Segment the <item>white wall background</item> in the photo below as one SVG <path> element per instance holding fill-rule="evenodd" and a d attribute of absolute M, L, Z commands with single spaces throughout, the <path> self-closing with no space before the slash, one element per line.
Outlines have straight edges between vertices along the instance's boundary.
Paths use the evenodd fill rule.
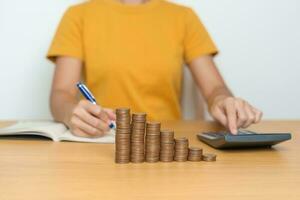
<path fill-rule="evenodd" d="M 207 27 L 219 48 L 221 53 L 216 60 L 227 82 L 235 94 L 245 98 L 264 111 L 266 119 L 300 119 L 300 108 L 299 104 L 300 94 L 300 58 L 299 54 L 300 44 L 300 0 L 228 0 L 224 1 L 216 0 L 176 0 L 176 2 L 191 6 L 195 9 Z M 53 66 L 44 58 L 58 23 L 65 9 L 69 6 L 81 0 L 0 0 L 0 109 L 0 119 L 22 119 L 51 118 L 48 106 L 48 99 L 53 70 Z M 190 111 L 193 107 L 185 100 L 188 118 L 193 115 Z M 194 88 L 190 83 L 187 92 Z"/>

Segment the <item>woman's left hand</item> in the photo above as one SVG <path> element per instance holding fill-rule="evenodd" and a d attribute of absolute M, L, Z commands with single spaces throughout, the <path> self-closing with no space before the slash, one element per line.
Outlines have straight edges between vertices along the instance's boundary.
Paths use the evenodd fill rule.
<path fill-rule="evenodd" d="M 229 97 L 219 96 L 221 97 L 216 97 L 212 104 L 210 108 L 211 115 L 218 121 L 223 125 L 230 130 L 231 133 L 236 134 L 238 133 L 238 129 L 241 128 L 246 128 L 250 126 L 251 124 L 260 122 L 263 114 L 260 110 L 256 109 L 243 99 L 234 97 Z"/>

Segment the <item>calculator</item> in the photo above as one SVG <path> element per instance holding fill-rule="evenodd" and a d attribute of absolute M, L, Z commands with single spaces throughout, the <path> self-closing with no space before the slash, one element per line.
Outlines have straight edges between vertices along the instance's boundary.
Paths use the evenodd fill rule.
<path fill-rule="evenodd" d="M 263 147 L 270 147 L 277 144 L 291 139 L 291 134 L 289 133 L 258 133 L 246 130 L 239 130 L 238 134 L 234 135 L 229 132 L 205 132 L 197 134 L 198 139 L 203 142 L 215 148 L 220 149 L 240 148 Z"/>

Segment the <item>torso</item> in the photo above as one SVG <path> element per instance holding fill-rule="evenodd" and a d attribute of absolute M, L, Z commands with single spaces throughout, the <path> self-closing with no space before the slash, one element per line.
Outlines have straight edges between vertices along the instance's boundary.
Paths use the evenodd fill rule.
<path fill-rule="evenodd" d="M 100 0 L 86 3 L 83 20 L 83 34 L 86 82 L 91 89 L 102 106 L 115 108 L 118 107 L 130 107 L 136 112 L 148 112 L 150 119 L 176 119 L 180 118 L 180 104 L 181 82 L 183 59 L 183 48 L 182 46 L 184 34 L 183 11 L 178 7 L 165 2 L 159 2 L 146 8 L 140 7 L 136 9 L 124 9 L 118 5 L 111 4 Z"/>

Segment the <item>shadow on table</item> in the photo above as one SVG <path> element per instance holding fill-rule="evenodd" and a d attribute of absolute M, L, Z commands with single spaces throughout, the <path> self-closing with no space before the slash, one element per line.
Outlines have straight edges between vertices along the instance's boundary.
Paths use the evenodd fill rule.
<path fill-rule="evenodd" d="M 3 140 L 26 140 L 26 141 L 30 140 L 39 141 L 37 140 L 46 141 L 52 141 L 51 139 L 43 136 L 35 135 L 15 135 L 13 136 L 2 136 L 0 137 L 0 141 Z"/>
<path fill-rule="evenodd" d="M 281 145 L 275 145 L 273 146 L 257 147 L 251 147 L 235 148 L 219 150 L 217 151 L 221 151 L 225 153 L 227 152 L 230 153 L 239 153 L 256 152 L 269 152 L 286 151 L 290 149 L 286 147 Z"/>

